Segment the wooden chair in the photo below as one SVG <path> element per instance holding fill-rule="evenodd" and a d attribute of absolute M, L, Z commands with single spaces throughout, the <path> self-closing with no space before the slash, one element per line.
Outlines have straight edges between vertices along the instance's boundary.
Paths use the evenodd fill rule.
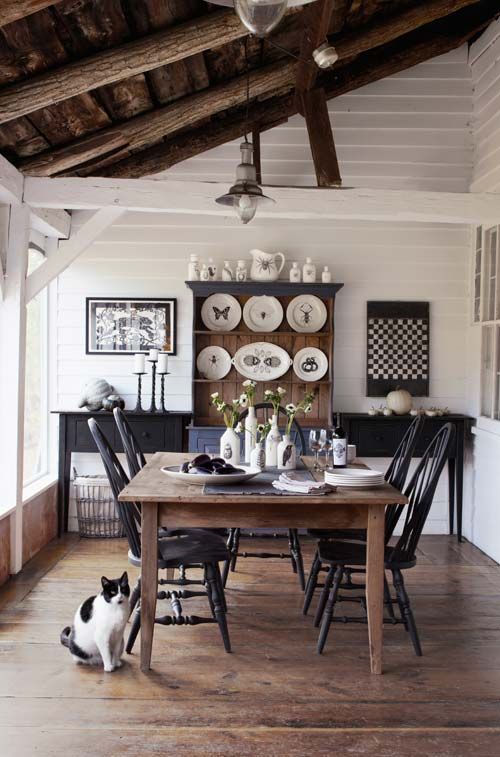
<path fill-rule="evenodd" d="M 226 652 L 231 652 L 230 642 L 226 620 L 226 604 L 223 584 L 218 562 L 226 562 L 229 556 L 224 538 L 200 529 L 190 529 L 189 532 L 170 530 L 168 536 L 158 538 L 158 569 L 202 566 L 204 577 L 204 591 L 183 590 L 179 591 L 160 591 L 157 598 L 170 600 L 173 614 L 155 618 L 155 622 L 164 625 L 196 625 L 204 623 L 218 623 Z M 118 496 L 129 480 L 112 448 L 95 419 L 91 418 L 87 423 L 102 459 L 108 479 L 127 538 L 129 546 L 128 558 L 130 563 L 138 568 L 141 564 L 141 548 L 140 529 L 141 523 L 140 504 L 119 502 Z M 206 596 L 212 613 L 211 618 L 183 614 L 181 601 L 198 596 Z M 131 604 L 135 607 L 131 630 L 126 647 L 127 654 L 131 652 L 140 627 L 140 578 L 132 593 Z M 160 580 L 160 585 L 172 582 Z"/>
<path fill-rule="evenodd" d="M 392 623 L 402 623 L 410 635 L 416 655 L 421 656 L 422 650 L 413 613 L 405 586 L 402 571 L 412 568 L 417 563 L 416 552 L 419 540 L 434 498 L 435 491 L 441 474 L 448 457 L 455 431 L 452 423 L 447 423 L 437 433 L 422 457 L 406 489 L 405 494 L 409 500 L 406 510 L 404 529 L 394 546 L 385 546 L 385 569 L 391 572 L 397 600 L 390 599 L 391 605 L 396 602 L 399 607 L 400 617 L 391 616 L 388 620 Z M 366 622 L 363 618 L 346 616 L 334 618 L 335 605 L 339 602 L 361 600 L 340 595 L 339 591 L 345 571 L 351 566 L 366 568 L 366 544 L 342 541 L 321 540 L 319 544 L 319 558 L 322 563 L 328 564 L 329 568 L 316 618 L 315 626 L 321 624 L 317 647 L 318 654 L 323 651 L 331 624 L 333 619 L 343 622 Z"/>
<path fill-rule="evenodd" d="M 385 480 L 401 492 L 404 486 L 410 465 L 425 419 L 423 415 L 418 415 L 411 423 L 404 435 L 385 474 Z M 317 539 L 331 539 L 366 542 L 366 529 L 309 529 L 307 533 Z M 323 567 L 317 550 L 316 550 L 307 581 L 303 609 L 303 614 L 306 615 L 310 606 L 315 590 L 318 586 L 318 574 L 327 569 Z M 403 509 L 401 505 L 391 505 L 386 508 L 385 519 L 385 543 L 387 544 L 392 536 Z M 353 571 L 346 571 L 347 579 L 346 588 L 354 589 L 358 587 L 350 581 Z M 388 589 L 386 585 L 386 597 Z"/>
<path fill-rule="evenodd" d="M 224 586 L 226 585 L 229 569 L 234 572 L 236 568 L 237 557 L 250 557 L 264 559 L 274 558 L 285 559 L 290 559 L 293 571 L 298 575 L 301 589 L 305 589 L 305 578 L 302 554 L 299 537 L 297 529 L 288 529 L 289 552 L 257 552 L 239 551 L 241 535 L 245 538 L 274 539 L 281 538 L 284 534 L 275 533 L 271 534 L 266 533 L 246 532 L 242 533 L 240 528 L 230 528 L 228 543 L 231 556 L 223 571 L 223 578 Z M 294 418 L 291 436 L 293 441 L 296 445 L 298 455 L 305 455 L 306 447 L 303 432 L 298 421 Z M 256 414 L 260 411 L 261 418 L 266 422 L 273 411 L 272 403 L 259 403 L 255 405 Z M 240 414 L 238 421 L 244 424 L 248 409 Z M 285 408 L 279 407 L 279 416 L 287 417 Z"/>

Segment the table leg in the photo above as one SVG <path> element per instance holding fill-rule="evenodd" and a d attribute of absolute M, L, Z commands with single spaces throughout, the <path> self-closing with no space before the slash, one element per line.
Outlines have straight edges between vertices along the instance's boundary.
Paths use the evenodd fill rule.
<path fill-rule="evenodd" d="M 456 469 L 456 462 L 454 458 L 450 458 L 448 461 L 448 477 L 449 499 L 449 533 L 451 536 L 454 532 L 454 522 L 455 500 L 455 491 Z"/>
<path fill-rule="evenodd" d="M 383 613 L 384 571 L 384 539 L 385 507 L 378 505 L 370 505 L 368 512 L 367 535 L 367 547 L 366 566 L 367 570 L 366 593 L 370 655 L 371 672 L 375 674 L 382 674 Z"/>
<path fill-rule="evenodd" d="M 158 586 L 158 507 L 157 503 L 142 503 L 141 551 L 141 670 L 146 673 L 150 668 Z"/>

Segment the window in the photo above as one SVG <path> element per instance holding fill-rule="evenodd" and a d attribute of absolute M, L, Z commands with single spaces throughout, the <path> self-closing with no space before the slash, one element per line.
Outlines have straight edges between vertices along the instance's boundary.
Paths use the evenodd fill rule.
<path fill-rule="evenodd" d="M 500 272 L 499 227 L 493 227 L 483 231 L 480 226 L 476 231 L 474 258 L 473 305 L 473 321 L 481 323 L 481 392 L 480 411 L 482 416 L 500 421 Z"/>
<path fill-rule="evenodd" d="M 46 288 L 27 304 L 26 345 L 25 406 L 24 435 L 24 486 L 30 484 L 48 472 L 48 383 L 47 379 L 48 349 L 48 303 Z M 44 261 L 44 255 L 34 248 L 29 251 L 28 274 Z"/>

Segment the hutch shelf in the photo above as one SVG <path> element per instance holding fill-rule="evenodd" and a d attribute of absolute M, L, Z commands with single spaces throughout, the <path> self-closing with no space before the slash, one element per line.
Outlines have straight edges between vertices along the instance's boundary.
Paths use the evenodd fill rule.
<path fill-rule="evenodd" d="M 204 440 L 204 449 L 213 435 L 215 444 L 220 435 L 221 420 L 220 415 L 211 404 L 211 394 L 216 391 L 228 401 L 240 395 L 245 377 L 238 373 L 234 366 L 222 380 L 214 381 L 205 378 L 198 373 L 196 365 L 197 356 L 205 347 L 217 345 L 227 350 L 232 358 L 241 347 L 251 343 L 264 341 L 276 344 L 286 350 L 292 359 L 299 350 L 305 347 L 317 347 L 327 355 L 329 368 L 327 374 L 319 381 L 306 383 L 295 374 L 292 365 L 285 375 L 275 381 L 258 381 L 256 393 L 256 403 L 264 401 L 264 389 L 282 386 L 287 390 L 286 402 L 298 402 L 306 390 L 318 389 L 318 394 L 312 413 L 307 416 L 307 420 L 298 418 L 299 422 L 307 424 L 307 428 L 324 427 L 331 423 L 332 409 L 334 354 L 334 316 L 335 296 L 344 284 L 337 283 L 292 283 L 284 281 L 266 282 L 189 281 L 185 283 L 193 291 L 193 375 L 192 379 L 193 417 L 189 435 L 189 446 L 192 451 L 200 449 L 200 433 Z M 234 330 L 225 332 L 208 330 L 202 321 L 201 310 L 203 303 L 208 296 L 220 293 L 230 294 L 238 300 L 242 309 L 249 297 L 265 295 L 276 297 L 283 307 L 284 316 L 280 326 L 273 332 L 256 332 L 247 327 L 242 318 Z M 300 333 L 291 329 L 286 317 L 287 306 L 294 297 L 305 293 L 320 297 L 327 309 L 327 319 L 320 331 L 312 333 Z"/>

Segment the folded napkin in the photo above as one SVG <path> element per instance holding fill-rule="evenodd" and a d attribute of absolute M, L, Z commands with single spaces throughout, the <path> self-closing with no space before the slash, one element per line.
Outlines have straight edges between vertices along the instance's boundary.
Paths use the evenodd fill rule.
<path fill-rule="evenodd" d="M 309 479 L 305 479 L 296 473 L 290 472 L 280 474 L 279 479 L 272 482 L 273 487 L 281 491 L 305 494 L 324 494 L 336 488 L 323 482 L 319 482 Z"/>

